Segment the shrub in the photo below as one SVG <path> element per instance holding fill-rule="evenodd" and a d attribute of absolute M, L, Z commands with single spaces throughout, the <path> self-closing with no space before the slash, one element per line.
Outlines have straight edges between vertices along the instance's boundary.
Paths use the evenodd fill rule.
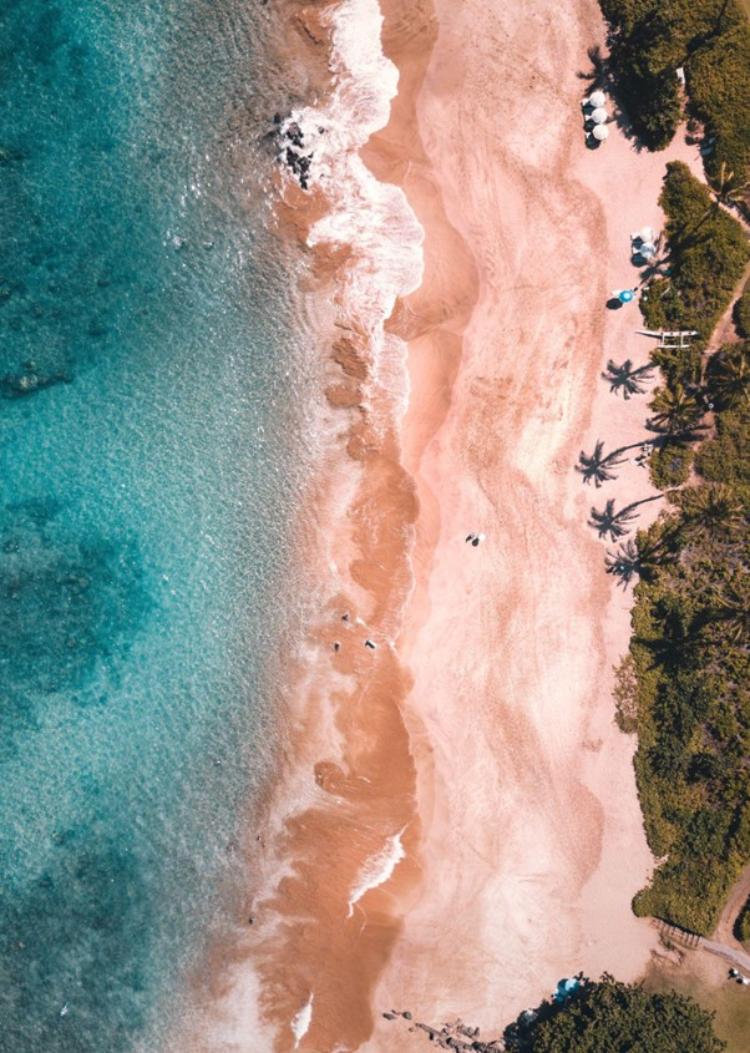
<path fill-rule="evenodd" d="M 632 655 L 626 654 L 615 669 L 614 699 L 615 703 L 615 722 L 621 731 L 626 734 L 634 733 L 638 728 L 637 711 L 637 691 L 638 687 L 637 674 Z"/>
<path fill-rule="evenodd" d="M 719 207 L 705 188 L 682 162 L 671 162 L 667 166 L 660 202 L 667 218 L 666 230 L 669 246 L 670 275 L 652 280 L 641 300 L 641 310 L 648 325 L 653 328 L 675 328 L 696 330 L 707 341 L 728 304 L 750 258 L 750 250 L 740 224 Z"/>
<path fill-rule="evenodd" d="M 750 157 L 750 122 L 747 115 L 750 111 L 750 22 L 745 14 L 733 3 L 728 5 L 720 29 L 694 47 L 685 65 L 692 112 L 705 124 L 707 135 L 715 140 L 704 161 L 707 175 L 716 185 L 723 163 L 726 172 L 735 172 L 735 185 L 741 185 L 746 181 Z"/>
<path fill-rule="evenodd" d="M 744 906 L 737 919 L 735 926 L 735 933 L 738 939 L 743 943 L 750 943 L 750 900 L 748 900 Z"/>
<path fill-rule="evenodd" d="M 657 489 L 664 490 L 681 485 L 687 480 L 694 455 L 692 450 L 689 446 L 673 442 L 667 442 L 662 446 L 657 448 L 651 455 L 649 461 L 650 476 L 653 484 Z"/>
<path fill-rule="evenodd" d="M 748 281 L 744 287 L 742 294 L 735 304 L 733 316 L 736 329 L 740 337 L 744 339 L 750 339 L 750 281 Z"/>
<path fill-rule="evenodd" d="M 695 461 L 696 470 L 706 479 L 718 483 L 725 483 L 737 487 L 750 487 L 750 407 L 741 407 L 735 410 L 728 410 L 716 415 L 716 437 L 702 444 L 697 453 Z"/>

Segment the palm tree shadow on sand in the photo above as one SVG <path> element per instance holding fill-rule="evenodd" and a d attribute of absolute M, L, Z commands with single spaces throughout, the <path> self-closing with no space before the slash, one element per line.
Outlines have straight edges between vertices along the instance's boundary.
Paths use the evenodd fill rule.
<path fill-rule="evenodd" d="M 661 493 L 633 502 L 616 512 L 614 499 L 609 499 L 601 511 L 592 506 L 591 510 L 589 524 L 597 533 L 599 537 L 603 539 L 607 537 L 613 541 L 617 541 L 631 531 L 630 523 L 636 518 L 636 509 L 642 505 L 661 499 L 665 495 Z"/>
<path fill-rule="evenodd" d="M 651 363 L 634 369 L 631 359 L 626 359 L 621 365 L 617 365 L 613 359 L 608 359 L 606 370 L 600 375 L 610 384 L 610 393 L 621 394 L 626 401 L 634 394 L 642 394 L 645 390 L 641 382 L 650 380 L 653 375 L 654 367 Z"/>

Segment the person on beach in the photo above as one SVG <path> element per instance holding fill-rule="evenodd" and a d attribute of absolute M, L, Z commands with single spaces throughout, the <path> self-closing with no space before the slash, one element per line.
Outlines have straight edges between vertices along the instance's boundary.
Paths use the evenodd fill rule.
<path fill-rule="evenodd" d="M 465 542 L 470 542 L 473 547 L 478 547 L 481 541 L 485 540 L 485 533 L 476 534 L 472 534 L 466 535 Z"/>

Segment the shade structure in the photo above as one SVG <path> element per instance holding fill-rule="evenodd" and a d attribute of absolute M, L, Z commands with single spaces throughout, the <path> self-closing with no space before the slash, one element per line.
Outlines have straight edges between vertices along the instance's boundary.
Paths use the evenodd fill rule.
<path fill-rule="evenodd" d="M 632 301 L 634 297 L 634 292 L 630 289 L 626 289 L 621 291 L 617 294 L 619 300 L 623 303 L 628 303 Z"/>
<path fill-rule="evenodd" d="M 594 109 L 590 116 L 592 121 L 597 125 L 605 123 L 608 117 L 606 109 L 601 107 Z"/>
<path fill-rule="evenodd" d="M 638 254 L 645 259 L 649 259 L 656 254 L 656 246 L 650 241 L 643 241 L 638 249 Z"/>
<path fill-rule="evenodd" d="M 638 236 L 643 243 L 653 243 L 655 236 L 655 232 L 650 226 L 646 226 L 640 230 Z"/>
<path fill-rule="evenodd" d="M 601 107 L 605 104 L 606 98 L 604 93 L 600 90 L 596 90 L 589 96 L 588 101 L 589 104 L 594 107 Z"/>
<path fill-rule="evenodd" d="M 607 139 L 609 135 L 609 131 L 605 124 L 597 124 L 592 130 L 592 134 L 595 139 L 599 141 L 603 141 Z"/>

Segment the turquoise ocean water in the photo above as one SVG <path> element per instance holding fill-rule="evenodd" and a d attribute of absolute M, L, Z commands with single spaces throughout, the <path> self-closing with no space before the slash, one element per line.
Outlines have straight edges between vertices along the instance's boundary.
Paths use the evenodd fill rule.
<path fill-rule="evenodd" d="M 284 630 L 278 591 L 290 559 L 288 513 L 304 481 L 303 398 L 309 368 L 295 344 L 295 305 L 284 255 L 263 230 L 269 213 L 262 186 L 274 163 L 258 140 L 278 101 L 263 59 L 275 15 L 251 0 L 0 0 L 0 876 L 0 1050 L 9 1053 L 101 1053 L 160 1046 L 158 1022 L 167 1020 L 185 970 L 224 907 L 219 890 L 231 884 L 237 819 L 268 766 L 273 733 L 267 662 Z"/>

